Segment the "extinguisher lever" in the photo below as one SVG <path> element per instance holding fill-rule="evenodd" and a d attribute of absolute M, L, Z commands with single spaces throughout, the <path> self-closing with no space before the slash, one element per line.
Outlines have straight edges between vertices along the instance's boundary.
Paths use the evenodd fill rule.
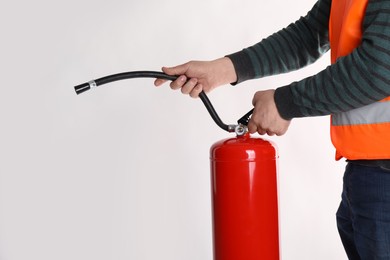
<path fill-rule="evenodd" d="M 238 123 L 239 124 L 247 126 L 251 116 L 253 113 L 254 109 L 252 109 L 237 121 Z"/>

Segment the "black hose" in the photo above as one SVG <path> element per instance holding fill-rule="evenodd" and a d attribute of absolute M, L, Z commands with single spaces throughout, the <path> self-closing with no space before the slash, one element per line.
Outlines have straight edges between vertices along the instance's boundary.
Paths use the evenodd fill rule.
<path fill-rule="evenodd" d="M 107 76 L 88 82 L 78 85 L 74 87 L 76 94 L 80 94 L 91 89 L 92 86 L 95 87 L 112 82 L 126 79 L 139 78 L 154 78 L 170 80 L 172 81 L 177 79 L 179 76 L 174 76 L 168 75 L 162 72 L 150 71 L 135 71 L 131 72 L 127 72 L 115 74 Z M 199 96 L 212 118 L 217 125 L 224 130 L 229 132 L 229 125 L 224 124 L 216 112 L 206 94 L 202 91 Z"/>
<path fill-rule="evenodd" d="M 127 72 L 115 74 L 100 78 L 93 81 L 84 83 L 76 86 L 74 88 L 76 92 L 76 94 L 80 94 L 86 91 L 91 89 L 91 82 L 92 82 L 98 86 L 116 81 L 127 79 L 136 78 L 158 78 L 162 79 L 173 80 L 177 79 L 177 76 L 172 76 L 161 72 L 147 71 L 134 71 L 132 72 Z"/>
<path fill-rule="evenodd" d="M 224 124 L 216 112 L 214 108 L 204 91 L 199 92 L 199 96 L 209 113 L 212 118 L 217 125 L 222 129 L 226 131 L 230 132 L 229 126 L 226 124 Z"/>

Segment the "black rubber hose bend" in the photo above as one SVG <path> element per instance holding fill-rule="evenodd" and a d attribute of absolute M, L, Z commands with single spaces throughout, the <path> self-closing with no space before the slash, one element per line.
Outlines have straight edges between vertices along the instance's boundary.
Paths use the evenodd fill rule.
<path fill-rule="evenodd" d="M 88 82 L 78 85 L 74 87 L 76 94 L 80 94 L 93 88 L 98 86 L 116 81 L 127 79 L 138 78 L 153 78 L 171 80 L 171 81 L 176 80 L 179 76 L 174 76 L 168 75 L 162 72 L 152 71 L 134 71 L 132 72 L 127 72 L 115 74 L 107 76 Z M 202 91 L 199 96 L 212 118 L 217 125 L 221 128 L 226 131 L 231 132 L 229 125 L 223 123 L 211 103 L 206 94 Z"/>

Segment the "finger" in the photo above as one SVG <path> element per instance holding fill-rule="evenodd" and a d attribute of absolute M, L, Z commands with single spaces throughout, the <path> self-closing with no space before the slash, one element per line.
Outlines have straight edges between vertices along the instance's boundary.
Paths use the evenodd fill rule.
<path fill-rule="evenodd" d="M 183 75 L 181 76 L 177 79 L 176 80 L 171 82 L 170 85 L 171 89 L 175 90 L 180 89 L 181 89 L 186 82 L 187 79 L 186 76 Z"/>
<path fill-rule="evenodd" d="M 162 67 L 162 71 L 167 74 L 170 75 L 184 75 L 186 72 L 188 68 L 188 64 L 187 63 L 173 67 Z"/>
<path fill-rule="evenodd" d="M 252 120 L 250 120 L 248 124 L 248 129 L 249 133 L 253 134 L 257 132 L 258 133 L 261 135 L 263 135 L 267 134 L 267 131 L 261 127 L 261 126 L 257 124 Z"/>
<path fill-rule="evenodd" d="M 197 83 L 197 79 L 195 78 L 193 78 L 188 81 L 182 86 L 181 91 L 184 94 L 188 94 L 193 90 Z"/>
<path fill-rule="evenodd" d="M 281 136 L 285 134 L 287 131 L 287 129 L 281 129 L 283 130 L 279 130 L 274 133 L 278 136 Z"/>
<path fill-rule="evenodd" d="M 248 125 L 247 125 L 249 133 L 250 133 L 252 134 L 257 132 L 257 125 L 255 124 L 251 121 L 249 121 Z"/>
<path fill-rule="evenodd" d="M 197 84 L 192 90 L 190 93 L 190 96 L 193 98 L 197 98 L 202 90 L 203 88 L 204 87 L 200 84 Z"/>
<path fill-rule="evenodd" d="M 164 84 L 167 80 L 161 79 L 157 79 L 154 81 L 154 85 L 157 87 L 158 87 Z"/>
<path fill-rule="evenodd" d="M 259 127 L 257 132 L 261 135 L 264 135 L 268 132 L 265 130 L 260 128 Z"/>
<path fill-rule="evenodd" d="M 275 134 L 273 131 L 269 130 L 266 131 L 266 132 L 268 136 L 274 136 Z"/>

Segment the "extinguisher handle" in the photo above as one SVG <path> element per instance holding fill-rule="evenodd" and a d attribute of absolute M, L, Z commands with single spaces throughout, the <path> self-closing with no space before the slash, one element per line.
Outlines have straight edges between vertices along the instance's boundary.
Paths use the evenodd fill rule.
<path fill-rule="evenodd" d="M 238 120 L 238 124 L 244 125 L 247 126 L 252 114 L 253 114 L 254 108 L 253 108 L 242 117 Z"/>
<path fill-rule="evenodd" d="M 156 78 L 170 80 L 172 81 L 177 79 L 179 77 L 174 75 L 169 75 L 162 72 L 150 71 L 134 71 L 130 72 L 127 72 L 110 75 L 81 84 L 74 87 L 77 95 L 101 85 L 120 80 L 135 78 Z M 223 122 L 218 115 L 210 101 L 203 90 L 199 95 L 199 96 L 212 118 L 217 125 L 224 130 L 230 132 L 235 132 L 236 125 L 228 125 Z"/>

